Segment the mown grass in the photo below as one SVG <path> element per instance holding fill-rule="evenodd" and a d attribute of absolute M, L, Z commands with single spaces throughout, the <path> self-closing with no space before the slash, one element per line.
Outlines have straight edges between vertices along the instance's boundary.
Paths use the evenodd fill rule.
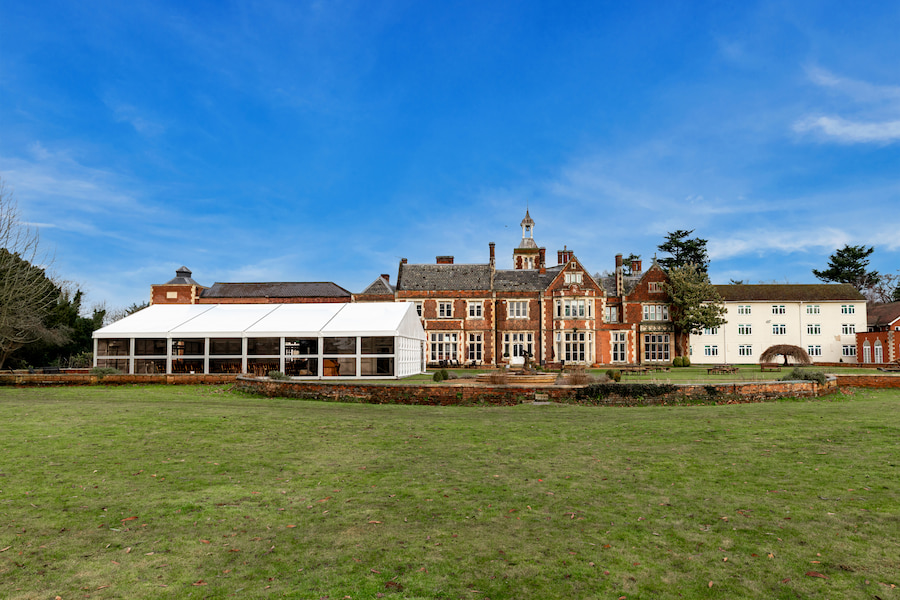
<path fill-rule="evenodd" d="M 858 391 L 821 400 L 705 407 L 601 408 L 526 405 L 507 408 L 374 406 L 254 398 L 215 387 L 0 388 L 0 595 L 7 598 L 417 598 L 897 598 L 900 581 L 900 418 L 897 392 Z"/>

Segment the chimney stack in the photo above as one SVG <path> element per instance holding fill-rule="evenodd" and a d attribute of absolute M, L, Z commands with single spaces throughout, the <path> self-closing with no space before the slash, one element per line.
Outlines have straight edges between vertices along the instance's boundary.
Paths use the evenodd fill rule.
<path fill-rule="evenodd" d="M 624 263 L 622 254 L 617 254 L 615 257 L 615 265 L 616 269 L 623 266 Z"/>
<path fill-rule="evenodd" d="M 446 255 L 441 256 L 436 256 L 436 264 L 454 264 L 454 256 Z"/>
<path fill-rule="evenodd" d="M 492 267 L 495 263 L 495 243 L 490 241 L 489 246 L 489 252 L 490 264 Z"/>
<path fill-rule="evenodd" d="M 631 263 L 631 269 L 632 275 L 636 274 L 641 273 L 642 269 L 642 263 L 640 259 L 634 259 Z"/>
<path fill-rule="evenodd" d="M 567 250 L 567 248 L 564 244 L 564 249 L 558 251 L 558 265 L 563 265 L 569 262 L 572 256 L 572 251 Z"/>
<path fill-rule="evenodd" d="M 544 274 L 546 271 L 546 248 L 541 247 L 539 250 L 539 273 Z"/>
<path fill-rule="evenodd" d="M 406 258 L 401 258 L 401 264 L 408 264 L 408 259 Z"/>
<path fill-rule="evenodd" d="M 385 280 L 388 284 L 390 280 L 390 275 L 388 274 L 381 274 L 381 278 Z"/>

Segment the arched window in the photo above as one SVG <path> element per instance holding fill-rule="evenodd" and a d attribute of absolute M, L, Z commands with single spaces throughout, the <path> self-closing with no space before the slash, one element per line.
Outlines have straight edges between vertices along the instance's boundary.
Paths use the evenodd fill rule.
<path fill-rule="evenodd" d="M 871 348 L 870 344 L 868 340 L 865 340 L 863 346 L 863 363 L 871 363 Z"/>
<path fill-rule="evenodd" d="M 876 340 L 874 347 L 874 363 L 883 363 L 883 349 L 882 344 L 880 340 Z"/>

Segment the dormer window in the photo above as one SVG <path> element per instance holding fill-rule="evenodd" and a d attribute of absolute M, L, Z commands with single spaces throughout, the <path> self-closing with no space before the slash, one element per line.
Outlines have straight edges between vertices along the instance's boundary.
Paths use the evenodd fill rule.
<path fill-rule="evenodd" d="M 564 275 L 564 280 L 566 285 L 570 285 L 575 284 L 581 285 L 583 281 L 583 276 L 582 272 L 566 272 Z"/>
<path fill-rule="evenodd" d="M 649 282 L 649 293 L 659 293 L 664 291 L 662 282 Z"/>

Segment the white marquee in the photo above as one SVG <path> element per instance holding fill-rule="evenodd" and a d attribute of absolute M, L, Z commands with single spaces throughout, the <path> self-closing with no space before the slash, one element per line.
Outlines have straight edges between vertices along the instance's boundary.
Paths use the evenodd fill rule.
<path fill-rule="evenodd" d="M 128 373 L 264 373 L 277 370 L 295 377 L 319 378 L 336 377 L 344 378 L 403 377 L 424 372 L 425 333 L 413 303 L 377 303 L 153 305 L 94 332 L 94 365 L 102 367 L 113 367 Z"/>

